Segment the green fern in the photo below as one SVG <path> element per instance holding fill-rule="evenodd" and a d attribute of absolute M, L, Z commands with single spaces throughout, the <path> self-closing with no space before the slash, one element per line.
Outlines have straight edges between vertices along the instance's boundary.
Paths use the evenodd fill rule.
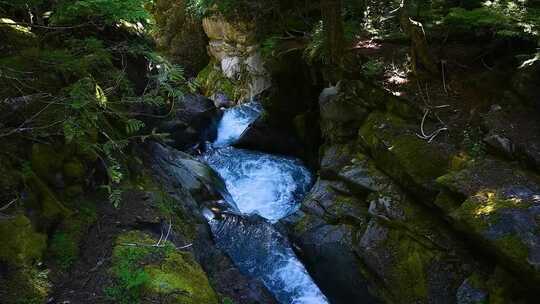
<path fill-rule="evenodd" d="M 128 135 L 132 135 L 135 134 L 141 130 L 145 127 L 145 123 L 139 120 L 135 119 L 128 119 L 126 123 L 126 132 Z"/>

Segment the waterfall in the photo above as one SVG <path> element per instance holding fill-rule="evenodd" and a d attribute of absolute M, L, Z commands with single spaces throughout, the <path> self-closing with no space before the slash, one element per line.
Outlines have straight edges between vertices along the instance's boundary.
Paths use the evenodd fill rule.
<path fill-rule="evenodd" d="M 229 146 L 235 142 L 242 134 L 259 116 L 262 110 L 262 106 L 258 103 L 247 103 L 234 107 L 236 108 L 226 110 L 218 125 L 218 133 L 217 138 L 212 145 L 217 148 Z"/>
<path fill-rule="evenodd" d="M 208 165 L 218 172 L 225 182 L 226 187 L 241 214 L 225 214 L 215 215 L 209 210 L 205 210 L 204 214 L 209 223 L 217 245 L 228 254 L 239 269 L 246 274 L 260 279 L 281 304 L 323 304 L 329 302 L 316 285 L 303 265 L 296 256 L 287 238 L 276 230 L 272 224 L 297 211 L 304 196 L 308 191 L 312 183 L 311 173 L 305 168 L 300 160 L 288 157 L 266 154 L 261 152 L 238 149 L 231 146 L 260 115 L 262 110 L 260 104 L 251 102 L 226 110 L 218 127 L 218 136 L 211 149 L 201 157 Z"/>

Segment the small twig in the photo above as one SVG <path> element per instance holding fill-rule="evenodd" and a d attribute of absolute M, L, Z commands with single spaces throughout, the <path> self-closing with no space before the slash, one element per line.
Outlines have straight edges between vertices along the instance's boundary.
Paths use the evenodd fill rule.
<path fill-rule="evenodd" d="M 13 200 L 2 207 L 1 206 L 0 211 L 2 211 L 6 210 L 12 205 L 16 202 L 17 202 L 18 198 L 14 199 Z"/>
<path fill-rule="evenodd" d="M 481 61 L 485 68 L 489 70 L 489 71 L 493 71 L 493 68 L 489 66 L 485 63 L 484 59 L 482 56 Z"/>
<path fill-rule="evenodd" d="M 443 85 L 445 93 L 448 95 L 448 92 L 446 84 L 446 77 L 445 72 L 446 60 L 441 60 L 442 74 Z"/>

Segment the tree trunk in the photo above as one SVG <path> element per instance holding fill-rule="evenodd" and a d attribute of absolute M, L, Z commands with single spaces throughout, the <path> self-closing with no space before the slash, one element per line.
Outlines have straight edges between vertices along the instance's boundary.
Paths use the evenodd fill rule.
<path fill-rule="evenodd" d="M 330 75 L 333 81 L 340 78 L 342 67 L 342 62 L 344 51 L 344 29 L 342 15 L 342 0 L 321 0 L 321 12 L 322 16 L 326 42 L 329 58 L 328 58 L 331 70 L 333 75 Z"/>
<path fill-rule="evenodd" d="M 412 19 L 410 15 L 410 11 L 413 4 L 411 0 L 403 0 L 400 9 L 400 23 L 402 28 L 405 33 L 411 40 L 411 56 L 413 73 L 417 75 L 422 72 L 426 72 L 430 74 L 436 74 L 439 72 L 438 67 L 432 55 L 429 51 L 429 47 L 422 23 L 419 22 Z"/>

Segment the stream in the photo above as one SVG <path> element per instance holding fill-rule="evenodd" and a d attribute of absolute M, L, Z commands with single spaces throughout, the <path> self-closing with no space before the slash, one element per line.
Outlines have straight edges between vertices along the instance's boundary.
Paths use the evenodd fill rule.
<path fill-rule="evenodd" d="M 287 238 L 276 229 L 273 224 L 298 210 L 301 201 L 312 185 L 312 176 L 308 169 L 304 167 L 300 160 L 288 157 L 272 155 L 256 151 L 238 149 L 231 146 L 242 134 L 261 114 L 262 108 L 258 103 L 252 102 L 226 110 L 218 126 L 218 137 L 201 158 L 221 176 L 230 195 L 226 198 L 232 209 L 239 211 L 215 216 L 210 210 L 206 210 L 205 215 L 208 221 L 218 247 L 225 251 L 241 271 L 253 277 L 259 278 L 281 304 L 320 304 L 329 302 L 316 285 L 303 265 L 296 256 Z"/>

